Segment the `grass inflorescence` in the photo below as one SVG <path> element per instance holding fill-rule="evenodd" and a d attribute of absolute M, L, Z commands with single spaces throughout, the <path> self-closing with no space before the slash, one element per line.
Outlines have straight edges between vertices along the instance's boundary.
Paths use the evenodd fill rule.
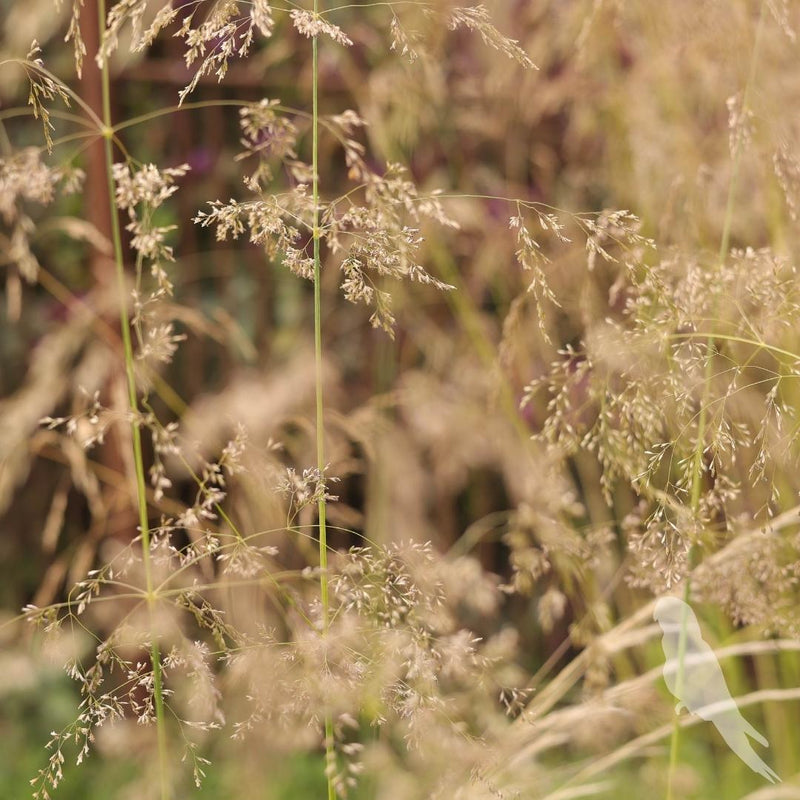
<path fill-rule="evenodd" d="M 800 292 L 796 275 L 797 135 L 791 116 L 796 13 L 786 2 L 631 4 L 534 2 L 511 8 L 438 2 L 282 5 L 265 0 L 176 3 L 77 1 L 60 9 L 69 53 L 51 29 L 3 54 L 0 123 L 0 227 L 6 288 L 2 327 L 9 377 L 0 376 L 0 508 L 21 574 L 6 590 L 8 649 L 44 687 L 50 662 L 63 667 L 76 692 L 73 718 L 54 710 L 44 761 L 30 781 L 37 800 L 69 792 L 71 775 L 123 764 L 112 797 L 295 796 L 423 798 L 617 797 L 622 786 L 664 797 L 771 796 L 698 715 L 677 715 L 663 679 L 668 645 L 652 615 L 658 598 L 676 594 L 692 606 L 740 711 L 773 746 L 759 753 L 790 786 L 797 768 L 797 472 Z M 677 642 L 677 695 L 692 689 L 685 618 Z"/>

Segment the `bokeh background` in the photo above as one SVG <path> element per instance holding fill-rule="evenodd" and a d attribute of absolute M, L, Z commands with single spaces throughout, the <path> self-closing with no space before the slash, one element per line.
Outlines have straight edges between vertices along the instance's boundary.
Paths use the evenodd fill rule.
<path fill-rule="evenodd" d="M 543 232 L 547 282 L 557 303 L 535 301 L 508 219 L 518 212 L 513 198 L 546 204 L 569 226 L 572 215 L 624 208 L 637 215 L 659 253 L 636 258 L 713 261 L 723 234 L 732 169 L 730 121 L 749 79 L 761 5 L 750 1 L 500 0 L 489 9 L 496 28 L 518 40 L 539 69 L 525 70 L 467 30 L 426 29 L 426 17 L 410 6 L 404 19 L 425 32 L 427 54 L 412 63 L 390 48 L 389 8 L 354 5 L 336 14 L 355 46 L 320 48 L 321 113 L 355 109 L 367 122 L 362 138 L 371 164 L 404 163 L 422 193 L 442 189 L 445 208 L 460 227 L 425 229 L 425 268 L 455 288 L 448 293 L 417 285 L 391 284 L 397 320 L 394 339 L 368 325 L 369 312 L 342 299 L 336 270 L 323 271 L 326 446 L 340 501 L 330 506 L 332 547 L 348 548 L 363 534 L 383 544 L 406 539 L 429 542 L 450 557 L 470 556 L 478 573 L 518 588 L 487 616 L 468 610 L 469 623 L 484 636 L 510 625 L 518 636 L 517 664 L 525 673 L 556 675 L 601 635 L 635 614 L 664 583 L 630 580 L 639 557 L 631 544 L 641 498 L 624 476 L 603 487 L 604 462 L 591 446 L 553 450 L 530 441 L 554 411 L 540 393 L 520 411 L 526 385 L 545 378 L 567 349 L 598 342 L 607 318 L 621 319 L 631 284 L 623 246 L 590 269 L 579 225 L 567 230 L 571 243 Z M 88 454 L 38 424 L 41 417 L 73 413 L 95 390 L 109 407 L 118 407 L 123 370 L 112 303 L 113 270 L 103 251 L 110 232 L 101 144 L 90 138 L 57 146 L 53 158 L 68 158 L 86 170 L 85 189 L 46 208 L 30 205 L 38 281 L 17 281 L 8 253 L 2 259 L 7 278 L 0 313 L 0 605 L 6 624 L 0 631 L 0 798 L 21 798 L 44 759 L 43 743 L 73 715 L 78 694 L 53 657 L 14 619 L 24 605 L 58 602 L 112 544 L 136 535 L 124 437 L 113 434 Z M 275 35 L 230 68 L 224 82 L 204 77 L 181 111 L 132 124 L 120 133 L 128 151 L 144 163 L 192 167 L 163 213 L 163 224 L 174 224 L 171 315 L 186 336 L 151 402 L 162 420 L 182 420 L 186 437 L 212 459 L 241 423 L 256 449 L 280 439 L 286 464 L 313 464 L 314 363 L 312 289 L 243 239 L 221 243 L 190 221 L 209 200 L 245 196 L 237 109 L 214 102 L 275 99 L 307 112 L 311 81 L 309 43 L 279 14 Z M 772 248 L 790 261 L 797 254 L 796 195 L 798 127 L 797 8 L 776 1 L 764 3 L 763 40 L 753 83 L 748 146 L 741 158 L 731 226 L 731 247 Z M 99 74 L 90 57 L 79 80 L 63 38 L 72 8 L 48 0 L 2 1 L 0 144 L 41 147 L 41 127 L 26 108 L 28 82 L 17 64 L 37 38 L 46 66 L 99 109 Z M 242 749 L 236 755 L 222 738 L 201 796 L 277 798 L 321 796 L 318 753 L 279 758 Z M 190 77 L 179 41 L 166 31 L 146 54 L 130 55 L 123 44 L 112 62 L 112 117 L 121 123 L 173 105 Z M 763 785 L 709 732 L 692 729 L 682 746 L 681 797 L 741 797 Z M 121 797 L 138 769 L 127 744 L 108 736 L 85 766 L 70 769 L 58 796 L 65 798 Z M 659 665 L 662 655 L 656 638 L 636 649 L 604 656 L 560 702 L 565 706 Z M 769 737 L 774 768 L 787 777 L 798 770 L 798 702 L 789 700 L 752 708 L 754 724 Z M 283 510 L 265 476 L 252 471 L 230 488 L 230 509 L 245 526 L 279 527 Z M 736 693 L 798 685 L 800 661 L 790 653 L 741 660 L 728 676 Z M 663 788 L 666 759 L 663 740 L 643 759 L 619 767 L 615 777 L 638 786 L 632 797 Z M 755 637 L 773 631 L 765 618 L 745 619 L 709 602 L 701 616 L 719 644 L 739 641 L 743 622 L 756 624 Z M 547 763 L 583 763 L 618 741 L 611 722 L 555 751 Z M 323 138 L 320 153 L 322 195 L 332 197 L 348 190 L 347 170 L 336 142 Z M 793 509 L 797 488 L 792 440 L 780 465 L 772 516 Z M 195 489 L 188 473 L 174 464 L 172 491 L 154 511 L 192 502 Z M 595 398 L 579 380 L 572 388 L 575 426 L 591 423 Z M 90 53 L 97 47 L 96 0 L 84 0 L 84 33 Z M 754 489 L 741 506 L 755 524 L 768 518 L 762 493 Z M 668 724 L 672 699 L 655 683 L 651 706 Z M 796 352 L 797 336 L 788 318 L 780 346 Z M 309 553 L 299 544 L 286 561 L 301 566 Z M 789 428 L 794 389 L 786 389 Z M 59 136 L 74 129 L 54 118 Z"/>

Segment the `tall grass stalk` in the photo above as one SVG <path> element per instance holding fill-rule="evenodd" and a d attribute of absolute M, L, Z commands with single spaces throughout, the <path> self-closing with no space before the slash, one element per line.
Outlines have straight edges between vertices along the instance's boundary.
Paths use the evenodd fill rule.
<path fill-rule="evenodd" d="M 137 503 L 146 591 L 151 631 L 150 654 L 153 673 L 153 697 L 156 722 L 160 794 L 161 800 L 169 800 L 172 796 L 168 771 L 168 755 L 160 648 L 154 623 L 154 610 L 156 595 L 154 591 L 150 555 L 150 532 L 148 519 L 145 472 L 142 450 L 141 434 L 138 417 L 139 411 L 134 364 L 134 357 L 128 313 L 127 287 L 125 277 L 123 251 L 119 217 L 115 202 L 115 181 L 113 175 L 113 146 L 114 132 L 112 126 L 109 60 L 103 57 L 101 65 L 102 99 L 103 105 L 102 112 L 105 164 L 115 264 L 119 295 L 120 322 L 128 392 L 128 403 L 131 416 L 131 429 Z M 105 0 L 98 0 L 98 11 L 100 30 L 104 30 L 106 15 Z"/>
<path fill-rule="evenodd" d="M 319 120 L 318 97 L 319 93 L 318 46 L 318 36 L 311 38 L 312 50 L 312 174 L 313 217 L 314 303 L 315 382 L 317 467 L 322 477 L 325 469 L 323 379 L 321 318 L 321 277 L 319 211 L 319 163 L 318 152 Z M 318 499 L 320 586 L 323 637 L 327 634 L 329 623 L 329 602 L 327 558 L 326 499 L 324 490 Z M 336 794 L 334 784 L 335 756 L 333 744 L 333 723 L 330 710 L 326 708 L 324 720 L 326 763 L 327 800 L 335 800 Z M 319 15 L 318 0 L 314 0 L 313 9 L 315 16 Z"/>
<path fill-rule="evenodd" d="M 699 509 L 703 476 L 702 462 L 713 367 L 712 355 L 715 344 L 715 337 L 712 332 L 706 340 L 707 357 L 705 363 L 702 394 L 698 420 L 698 428 L 693 459 L 692 480 L 690 494 L 690 506 L 693 518 Z M 743 146 L 744 134 L 734 129 L 735 143 L 722 232 L 716 266 L 717 271 L 721 269 L 728 255 Z M 686 629 L 688 614 L 687 607 L 691 594 L 691 571 L 696 561 L 696 542 L 691 542 L 687 562 L 688 570 L 683 589 L 683 608 L 678 646 L 678 666 L 676 678 L 676 695 L 680 697 L 682 693 L 687 636 Z M 766 0 L 762 0 L 747 81 L 744 89 L 741 110 L 745 119 L 749 109 L 752 90 L 754 84 L 767 7 Z M 680 723 L 676 712 L 671 738 L 666 800 L 673 800 L 673 786 L 680 741 Z"/>

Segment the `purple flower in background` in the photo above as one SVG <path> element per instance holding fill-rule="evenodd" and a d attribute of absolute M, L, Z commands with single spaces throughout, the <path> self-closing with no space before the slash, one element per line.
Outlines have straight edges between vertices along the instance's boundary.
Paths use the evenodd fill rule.
<path fill-rule="evenodd" d="M 212 172 L 218 156 L 207 147 L 201 146 L 195 148 L 190 151 L 186 160 L 191 169 L 191 174 L 199 176 L 206 175 Z"/>

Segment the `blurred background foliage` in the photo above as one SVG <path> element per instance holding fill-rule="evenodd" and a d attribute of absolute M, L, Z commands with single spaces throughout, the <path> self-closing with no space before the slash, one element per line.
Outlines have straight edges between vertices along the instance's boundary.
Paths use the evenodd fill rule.
<path fill-rule="evenodd" d="M 620 481 L 609 504 L 601 491 L 602 466 L 592 451 L 573 452 L 559 466 L 534 449 L 540 472 L 527 470 L 528 437 L 541 428 L 548 410 L 540 399 L 517 411 L 527 383 L 545 375 L 560 349 L 583 341 L 623 309 L 627 277 L 619 263 L 601 262 L 590 272 L 582 244 L 546 239 L 547 277 L 559 305 L 546 304 L 540 321 L 508 225 L 516 197 L 573 213 L 630 208 L 661 252 L 717 252 L 731 171 L 728 101 L 747 83 L 759 4 L 710 0 L 500 0 L 490 9 L 496 27 L 518 40 L 540 69 L 526 72 L 467 32 L 436 31 L 429 41 L 430 55 L 410 64 L 388 48 L 389 13 L 384 5 L 349 7 L 336 18 L 355 43 L 354 48 L 321 47 L 322 114 L 354 109 L 365 118 L 368 159 L 406 164 L 422 193 L 442 188 L 459 230 L 426 230 L 426 267 L 456 289 L 441 294 L 420 286 L 391 286 L 398 320 L 394 340 L 369 326 L 365 310 L 341 300 L 335 270 L 323 274 L 328 452 L 341 501 L 329 509 L 334 523 L 386 543 L 405 538 L 433 541 L 439 551 L 475 555 L 484 569 L 508 583 L 525 507 L 564 509 L 564 492 L 574 499 L 575 550 L 554 554 L 553 568 L 531 578 L 524 594 L 508 596 L 501 617 L 520 633 L 520 663 L 529 672 L 566 665 L 593 637 L 634 613 L 648 595 L 623 581 L 629 558 L 623 523 L 640 499 Z M 224 83 L 203 79 L 184 110 L 123 129 L 124 146 L 142 162 L 192 167 L 162 221 L 175 226 L 175 314 L 188 338 L 161 377 L 174 390 L 152 400 L 162 419 L 182 418 L 188 434 L 210 458 L 239 422 L 258 447 L 274 437 L 284 442 L 290 463 L 313 463 L 312 289 L 244 241 L 220 243 L 190 221 L 209 199 L 242 197 L 238 110 L 203 103 L 278 98 L 288 107 L 309 108 L 311 55 L 305 39 L 279 18 L 276 35 L 230 69 Z M 115 438 L 91 454 L 72 453 L 36 424 L 42 416 L 69 412 L 86 381 L 113 405 L 119 392 L 118 337 L 103 290 L 111 281 L 97 247 L 109 235 L 102 176 L 89 143 L 79 140 L 56 149 L 88 172 L 85 190 L 46 209 L 31 208 L 39 282 L 22 286 L 19 309 L 7 284 L 0 312 L 0 559 L 4 567 L 0 604 L 9 620 L 27 603 L 53 603 L 91 567 L 106 543 L 133 535 L 124 450 Z M 741 164 L 740 188 L 733 212 L 732 246 L 772 247 L 791 258 L 797 255 L 797 228 L 773 168 L 774 153 L 797 146 L 800 82 L 795 38 L 798 8 L 775 1 L 770 6 L 753 107 L 758 131 Z M 0 797 L 20 798 L 40 763 L 47 732 L 69 718 L 76 699 L 72 686 L 14 631 L 3 635 Z M 62 41 L 71 8 L 48 0 L 2 0 L 2 59 L 25 56 L 36 37 L 48 68 L 86 98 L 97 97 L 97 73 L 88 57 L 83 79 L 74 77 L 71 47 Z M 146 55 L 117 54 L 113 61 L 113 118 L 121 122 L 173 104 L 189 77 L 178 40 L 163 35 Z M 227 758 L 231 745 L 221 741 L 201 797 L 240 797 L 243 783 L 254 798 L 321 796 L 318 757 L 289 762 L 253 753 Z M 708 732 L 693 728 L 682 746 L 682 797 L 742 797 L 761 783 Z M 71 770 L 59 794 L 63 798 L 120 797 L 134 767 L 121 753 Z M 39 147 L 42 128 L 29 115 L 6 110 L 25 107 L 28 86 L 18 65 L 0 68 L 1 139 Z M 765 705 L 764 726 L 779 773 L 798 770 L 798 705 Z M 747 661 L 731 679 L 733 692 L 798 684 L 798 658 L 781 654 Z M 279 506 L 259 476 L 251 475 L 234 486 L 229 501 L 238 518 L 266 528 L 281 525 Z M 346 168 L 335 141 L 323 140 L 320 157 L 323 195 L 347 190 Z M 657 641 L 645 649 L 612 655 L 616 678 L 631 677 L 661 663 Z M 663 789 L 664 750 L 621 775 L 646 791 Z M 735 641 L 736 627 L 709 605 L 704 617 L 722 643 Z M 590 759 L 595 744 L 585 740 L 553 758 Z M 174 480 L 175 498 L 190 502 L 194 486 L 186 474 Z M 334 548 L 358 543 L 352 534 L 333 532 Z M 93 232 L 70 230 L 66 218 L 87 220 Z M 796 496 L 797 484 L 787 467 L 783 492 Z M 97 13 L 94 0 L 84 0 L 85 19 Z M 550 626 L 542 626 L 543 607 L 553 610 Z M 87 305 L 95 312 L 88 322 L 78 311 Z M 669 719 L 663 691 L 658 713 Z M 572 626 L 588 626 L 583 642 Z M 98 748 L 115 754 L 112 740 Z"/>

